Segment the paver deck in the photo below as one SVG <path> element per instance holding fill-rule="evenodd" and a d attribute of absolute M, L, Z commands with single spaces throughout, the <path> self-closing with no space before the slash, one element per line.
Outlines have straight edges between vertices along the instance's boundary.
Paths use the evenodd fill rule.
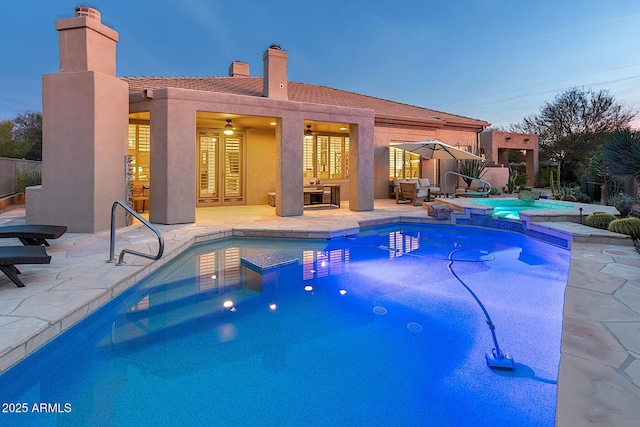
<path fill-rule="evenodd" d="M 124 267 L 106 262 L 109 254 L 109 233 L 85 234 L 67 233 L 46 249 L 52 257 L 51 264 L 21 266 L 25 288 L 18 288 L 4 276 L 0 276 L 0 372 L 5 371 L 118 294 L 195 243 L 228 236 L 309 237 L 329 238 L 357 233 L 360 226 L 397 222 L 443 222 L 430 219 L 423 208 L 396 204 L 390 200 L 376 200 L 374 212 L 351 212 L 346 202 L 341 209 L 306 210 L 303 216 L 282 218 L 275 215 L 274 208 L 267 206 L 222 207 L 197 209 L 197 223 L 177 225 L 155 225 L 162 231 L 165 241 L 165 255 L 157 261 L 126 255 Z M 640 256 L 629 243 L 575 223 L 558 221 L 536 224 L 563 235 L 573 236 L 570 271 L 566 290 L 558 387 L 557 426 L 636 426 L 640 417 Z M 118 230 L 116 240 L 116 251 L 126 248 L 152 253 L 157 252 L 157 240 L 152 232 L 139 224 Z M 24 209 L 17 208 L 0 213 L 0 225 L 24 224 Z M 19 245 L 18 239 L 0 239 L 0 245 Z"/>

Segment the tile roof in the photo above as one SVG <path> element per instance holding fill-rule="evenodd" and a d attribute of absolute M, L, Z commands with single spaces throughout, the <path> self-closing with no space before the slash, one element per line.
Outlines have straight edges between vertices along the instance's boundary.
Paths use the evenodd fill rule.
<path fill-rule="evenodd" d="M 382 119 L 415 122 L 425 122 L 464 126 L 489 126 L 486 121 L 438 111 L 328 87 L 296 82 L 288 82 L 288 98 L 292 101 L 329 105 L 371 109 L 375 112 L 376 120 Z M 131 93 L 139 92 L 146 89 L 156 89 L 170 87 L 241 95 L 262 97 L 263 83 L 262 77 L 237 76 L 233 77 L 120 77 L 127 82 Z"/>

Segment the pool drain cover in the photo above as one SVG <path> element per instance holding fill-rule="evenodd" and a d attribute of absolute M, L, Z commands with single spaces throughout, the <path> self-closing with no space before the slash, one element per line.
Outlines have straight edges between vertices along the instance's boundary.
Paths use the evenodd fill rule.
<path fill-rule="evenodd" d="M 387 311 L 384 307 L 380 306 L 377 306 L 373 308 L 373 312 L 378 315 L 384 315 L 388 312 Z"/>
<path fill-rule="evenodd" d="M 407 324 L 407 326 L 408 330 L 412 332 L 420 332 L 424 329 L 423 328 L 420 324 L 413 322 L 411 322 Z"/>
<path fill-rule="evenodd" d="M 267 270 L 298 262 L 298 259 L 291 256 L 285 253 L 274 251 L 270 251 L 268 252 L 247 256 L 241 258 L 241 264 L 246 266 L 257 272 L 262 273 Z"/>

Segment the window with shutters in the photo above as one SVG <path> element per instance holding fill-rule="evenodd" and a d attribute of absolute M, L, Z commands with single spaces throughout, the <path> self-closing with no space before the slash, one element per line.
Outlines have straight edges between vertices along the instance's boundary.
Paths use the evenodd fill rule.
<path fill-rule="evenodd" d="M 150 126 L 146 124 L 129 124 L 128 141 L 128 154 L 132 157 L 133 181 L 149 181 L 150 163 Z"/>
<path fill-rule="evenodd" d="M 389 179 L 400 178 L 416 178 L 420 177 L 420 156 L 397 148 L 389 147 Z"/>
<path fill-rule="evenodd" d="M 315 178 L 319 179 L 324 182 L 334 179 L 348 179 L 349 175 L 349 137 L 334 135 L 314 135 L 313 138 L 303 140 L 303 176 L 305 180 Z"/>

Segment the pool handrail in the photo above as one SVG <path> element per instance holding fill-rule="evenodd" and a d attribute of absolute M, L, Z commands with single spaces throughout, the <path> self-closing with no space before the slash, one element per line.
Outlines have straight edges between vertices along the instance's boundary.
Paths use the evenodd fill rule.
<path fill-rule="evenodd" d="M 471 180 L 481 182 L 486 190 L 478 191 L 463 193 L 453 193 L 456 194 L 460 194 L 465 195 L 463 194 L 478 196 L 488 195 L 490 192 L 492 187 L 489 182 L 478 178 L 466 175 L 457 172 L 451 171 L 447 171 L 444 175 L 444 188 L 446 192 L 447 186 L 447 179 L 449 175 L 455 175 L 459 177 L 471 179 Z"/>
<path fill-rule="evenodd" d="M 133 216 L 154 232 L 158 239 L 159 247 L 157 255 L 153 255 L 126 248 L 121 251 L 119 255 L 117 266 L 124 264 L 123 259 L 125 253 L 139 256 L 150 259 L 157 260 L 163 255 L 164 249 L 164 240 L 160 230 L 155 227 L 131 208 L 120 200 L 116 200 L 112 205 L 111 214 L 111 225 L 110 246 L 110 250 L 108 263 L 114 262 L 115 230 L 115 213 L 118 205 L 122 207 L 125 211 Z"/>

